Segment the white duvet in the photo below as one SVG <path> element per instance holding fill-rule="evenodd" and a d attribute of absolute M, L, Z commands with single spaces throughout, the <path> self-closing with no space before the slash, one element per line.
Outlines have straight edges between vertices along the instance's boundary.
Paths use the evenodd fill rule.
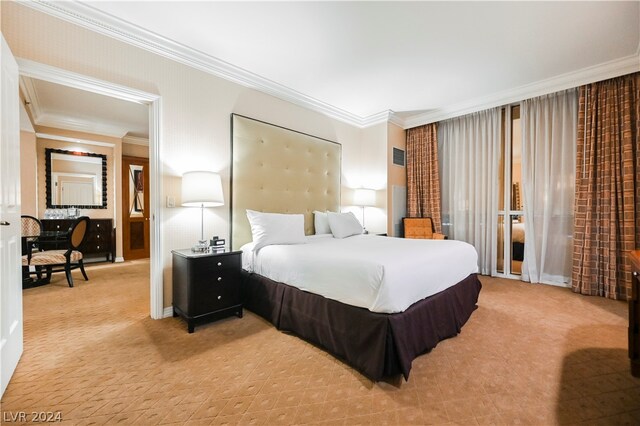
<path fill-rule="evenodd" d="M 477 253 L 474 247 L 464 242 L 449 240 L 425 240 L 396 238 L 368 235 L 359 235 L 341 239 L 336 239 L 329 235 L 307 237 L 305 244 L 266 246 L 254 253 L 250 242 L 243 247 L 243 268 L 273 280 L 347 304 L 368 309 L 373 312 L 386 313 L 402 312 L 414 303 L 448 288 L 477 271 Z"/>

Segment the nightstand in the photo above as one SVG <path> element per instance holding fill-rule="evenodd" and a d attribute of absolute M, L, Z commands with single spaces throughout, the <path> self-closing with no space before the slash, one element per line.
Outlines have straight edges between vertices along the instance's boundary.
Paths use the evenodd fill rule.
<path fill-rule="evenodd" d="M 242 318 L 241 281 L 241 251 L 210 251 L 202 253 L 196 253 L 188 249 L 172 250 L 173 258 L 173 315 L 183 317 L 187 322 L 189 333 L 193 333 L 195 324 L 219 319 L 232 315 Z"/>

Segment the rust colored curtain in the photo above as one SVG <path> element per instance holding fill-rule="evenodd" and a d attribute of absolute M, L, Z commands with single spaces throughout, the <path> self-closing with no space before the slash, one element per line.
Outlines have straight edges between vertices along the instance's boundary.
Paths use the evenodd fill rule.
<path fill-rule="evenodd" d="M 435 232 L 441 233 L 441 208 L 440 185 L 438 166 L 437 122 L 407 130 L 406 143 L 407 165 L 407 217 L 431 217 L 435 227 Z"/>
<path fill-rule="evenodd" d="M 640 247 L 640 73 L 633 74 L 580 87 L 579 96 L 576 172 L 576 186 L 572 285 L 575 292 L 625 300 L 631 296 L 631 270 L 626 251 Z"/>

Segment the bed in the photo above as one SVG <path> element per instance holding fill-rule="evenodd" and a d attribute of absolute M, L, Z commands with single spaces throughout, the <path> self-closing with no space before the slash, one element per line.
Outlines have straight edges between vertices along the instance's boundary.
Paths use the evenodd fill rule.
<path fill-rule="evenodd" d="M 272 212 L 304 214 L 304 233 L 314 235 L 313 210 L 337 211 L 341 203 L 341 164 L 340 145 L 325 139 L 317 138 L 241 116 L 232 115 L 232 216 L 231 247 L 238 250 L 243 246 L 243 299 L 245 307 L 269 321 L 279 330 L 292 333 L 324 349 L 374 381 L 400 374 L 409 379 L 412 361 L 418 356 L 434 348 L 439 341 L 457 335 L 476 308 L 481 285 L 476 273 L 477 263 L 472 261 L 471 269 L 460 268 L 455 246 L 464 243 L 438 240 L 428 244 L 445 244 L 434 248 L 444 253 L 440 261 L 427 254 L 419 264 L 396 252 L 395 261 L 390 254 L 399 250 L 419 251 L 415 246 L 399 249 L 407 240 L 374 236 L 347 237 L 336 246 L 326 246 L 337 243 L 332 237 L 318 238 L 316 242 L 300 244 L 294 248 L 277 245 L 263 247 L 255 254 L 246 244 L 251 243 L 251 232 L 246 213 L 247 209 Z M 394 276 L 393 283 L 402 289 L 401 296 L 407 291 L 417 294 L 390 300 L 395 287 L 380 288 L 375 294 L 366 294 L 359 302 L 307 287 L 290 275 L 269 272 L 270 263 L 261 263 L 272 254 L 280 264 L 290 265 L 290 269 L 303 268 L 304 256 L 314 260 L 315 268 L 307 272 L 307 276 L 322 277 L 321 270 L 337 284 L 337 289 L 364 285 L 357 282 L 358 271 L 330 273 L 337 269 L 336 260 L 343 257 L 347 265 L 355 259 L 344 257 L 348 252 L 360 254 L 359 261 L 370 261 L 368 274 L 386 278 Z M 436 266 L 445 271 L 454 273 L 446 282 L 427 270 Z M 419 290 L 426 280 L 430 282 L 431 290 L 421 295 Z"/>

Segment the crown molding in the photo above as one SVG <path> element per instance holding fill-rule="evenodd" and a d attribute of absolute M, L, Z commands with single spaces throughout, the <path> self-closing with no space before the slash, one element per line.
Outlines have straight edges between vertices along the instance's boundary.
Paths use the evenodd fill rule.
<path fill-rule="evenodd" d="M 375 114 L 373 114 L 362 119 L 360 127 L 369 127 L 377 124 L 384 123 L 388 122 L 389 118 L 393 112 L 389 110 L 385 110 Z"/>
<path fill-rule="evenodd" d="M 365 127 L 365 119 L 357 115 L 318 100 L 241 68 L 137 26 L 85 4 L 74 1 L 54 2 L 39 0 L 33 1 L 20 1 L 20 4 L 79 26 L 126 43 L 246 87 L 254 89 L 278 98 L 323 114 L 335 119 L 360 127 Z"/>
<path fill-rule="evenodd" d="M 20 4 L 87 29 L 118 40 L 191 67 L 320 113 L 340 121 L 362 128 L 370 126 L 387 120 L 406 129 L 546 94 L 634 72 L 640 70 L 640 43 L 636 53 L 629 56 L 511 89 L 409 117 L 403 118 L 394 115 L 392 111 L 385 111 L 365 117 L 360 116 L 316 99 L 221 60 L 137 26 L 85 4 L 74 1 L 55 2 L 40 0 L 27 1 L 18 0 Z"/>
<path fill-rule="evenodd" d="M 35 124 L 39 126 L 49 127 L 75 131 L 100 135 L 118 138 L 123 138 L 130 129 L 124 127 L 98 123 L 93 121 L 73 118 L 58 114 L 44 113 L 37 117 L 34 117 Z"/>
<path fill-rule="evenodd" d="M 406 129 L 447 119 L 527 99 L 581 86 L 587 84 L 608 79 L 635 72 L 640 71 L 640 57 L 637 53 L 632 55 L 585 68 L 515 88 L 471 100 L 448 107 L 441 108 L 413 116 L 404 119 L 404 128 Z"/>
<path fill-rule="evenodd" d="M 109 147 L 113 148 L 116 145 L 112 143 L 96 141 L 84 139 L 74 138 L 44 133 L 35 133 L 38 140 L 44 139 L 51 140 L 74 143 L 81 144 L 97 146 Z"/>
<path fill-rule="evenodd" d="M 123 143 L 124 143 L 143 146 L 149 146 L 149 140 L 146 138 L 134 136 L 126 135 L 121 139 L 123 139 Z"/>
<path fill-rule="evenodd" d="M 404 129 L 406 129 L 405 124 L 405 119 L 396 114 L 394 111 L 390 111 L 389 122 L 394 124 Z"/>

